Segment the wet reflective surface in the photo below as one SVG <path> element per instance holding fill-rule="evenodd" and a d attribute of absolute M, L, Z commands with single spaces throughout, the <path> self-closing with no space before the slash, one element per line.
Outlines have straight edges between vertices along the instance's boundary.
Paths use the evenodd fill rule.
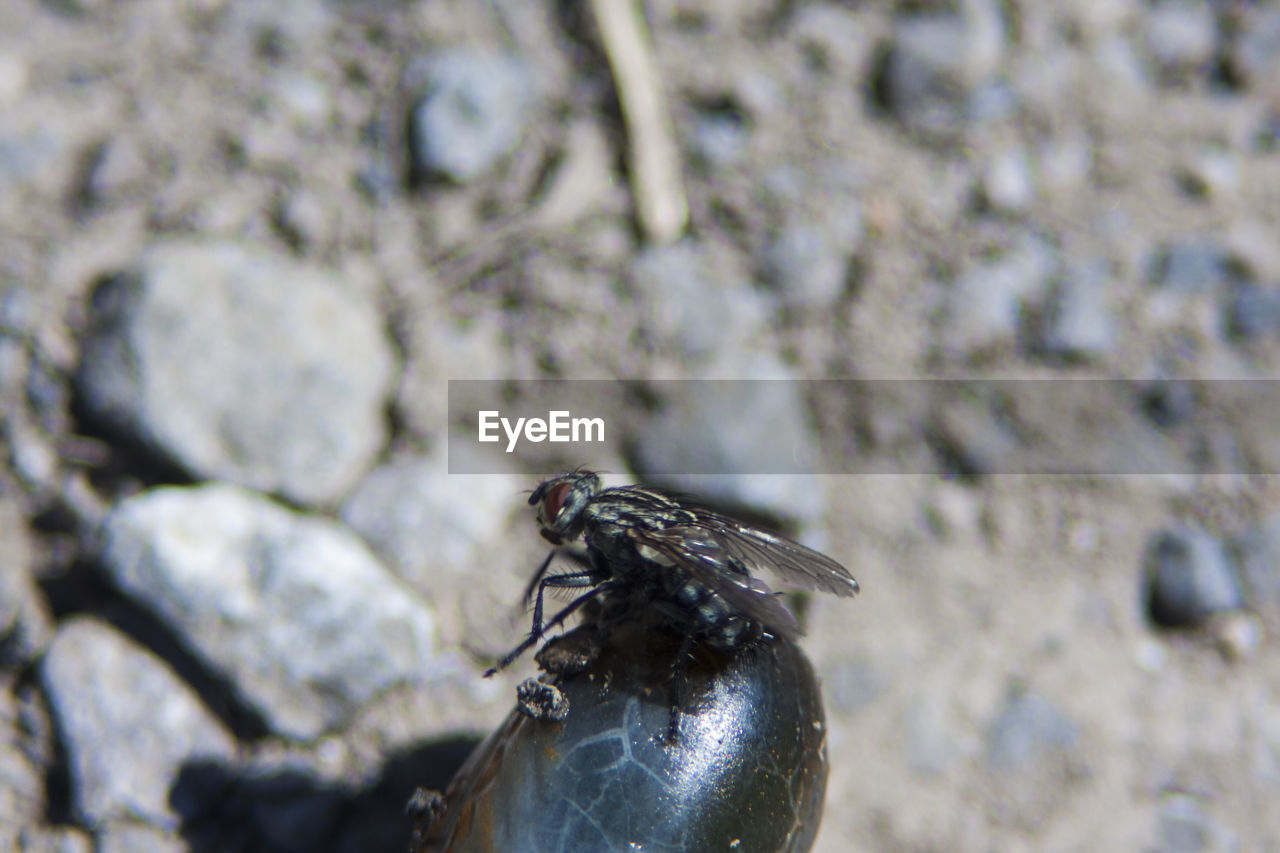
<path fill-rule="evenodd" d="M 561 722 L 516 710 L 470 757 L 451 784 L 428 835 L 423 851 L 564 851 L 806 851 L 811 848 L 821 815 L 827 775 L 824 714 L 814 670 L 796 644 L 784 639 L 725 655 L 701 648 L 687 671 L 677 737 L 669 743 L 671 663 L 680 639 L 672 633 L 636 625 L 629 630 L 613 630 L 602 649 L 588 626 L 555 641 L 538 659 L 560 676 L 550 676 L 569 703 L 567 717 Z"/>

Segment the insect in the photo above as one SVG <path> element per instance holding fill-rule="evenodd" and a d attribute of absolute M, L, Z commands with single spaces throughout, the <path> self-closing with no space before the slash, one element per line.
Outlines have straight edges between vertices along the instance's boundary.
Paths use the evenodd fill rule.
<path fill-rule="evenodd" d="M 755 573 L 765 569 L 791 585 L 850 597 L 860 590 L 854 577 L 835 560 L 779 535 L 765 531 L 660 491 L 634 485 L 604 489 L 596 472 L 576 471 L 544 481 L 531 493 L 529 504 L 536 507 L 541 536 L 558 547 L 583 541 L 588 557 L 579 570 L 547 574 L 556 551 L 552 551 L 536 572 L 524 595 L 534 603 L 531 634 L 485 674 L 489 676 L 504 668 L 589 601 L 600 600 L 602 624 L 644 613 L 661 619 L 681 632 L 683 641 L 672 666 L 673 681 L 678 685 L 679 672 L 695 642 L 723 652 L 732 652 L 772 638 L 794 639 L 801 633 L 798 623 L 776 594 Z M 543 600 L 547 589 L 586 589 L 544 624 Z"/>

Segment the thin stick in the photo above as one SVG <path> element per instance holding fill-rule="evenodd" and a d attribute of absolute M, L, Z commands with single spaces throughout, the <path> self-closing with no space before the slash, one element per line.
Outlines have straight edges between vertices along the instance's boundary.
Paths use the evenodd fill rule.
<path fill-rule="evenodd" d="M 688 209 L 680 175 L 679 156 L 642 13 L 634 0 L 592 0 L 591 4 L 601 36 L 603 48 L 609 60 L 628 135 L 629 169 L 637 216 L 642 231 L 652 243 L 665 244 L 677 239 L 687 225 Z"/>

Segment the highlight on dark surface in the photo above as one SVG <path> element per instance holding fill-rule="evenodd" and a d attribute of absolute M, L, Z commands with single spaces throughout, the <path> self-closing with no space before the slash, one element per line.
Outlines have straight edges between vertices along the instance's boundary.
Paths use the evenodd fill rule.
<path fill-rule="evenodd" d="M 668 628 L 637 619 L 603 635 L 589 624 L 549 643 L 542 661 L 556 661 L 555 648 L 563 643 L 573 648 L 569 673 L 544 676 L 568 699 L 572 712 L 562 722 L 534 718 L 516 709 L 471 755 L 445 793 L 443 806 L 412 853 L 501 850 L 507 853 L 634 849 L 671 852 L 697 850 L 810 851 L 821 819 L 827 776 L 825 717 L 815 671 L 798 646 L 785 636 L 731 652 L 695 647 L 683 683 L 679 737 L 665 737 L 672 704 L 670 666 L 682 647 L 681 636 Z M 594 654 L 580 653 L 595 644 Z"/>

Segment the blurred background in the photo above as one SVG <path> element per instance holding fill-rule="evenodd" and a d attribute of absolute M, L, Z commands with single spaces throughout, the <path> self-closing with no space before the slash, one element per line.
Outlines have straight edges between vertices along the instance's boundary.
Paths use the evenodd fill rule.
<path fill-rule="evenodd" d="M 1272 379 L 1280 352 L 1280 5 L 1272 2 L 653 0 L 617 16 L 618 3 L 447 0 L 0 0 L 0 847 L 25 851 L 403 850 L 409 833 L 403 807 L 415 785 L 442 788 L 471 747 L 506 715 L 529 660 L 486 682 L 479 674 L 528 629 L 518 598 L 543 554 L 524 496 L 548 470 L 450 476 L 448 379 L 626 379 L 631 410 L 597 458 L 557 460 L 607 469 L 616 485 L 713 457 L 717 471 L 752 470 L 759 447 L 786 448 L 798 474 L 679 483 L 764 517 L 851 567 L 863 594 L 808 602 L 806 648 L 825 684 L 831 775 L 818 851 L 1280 850 L 1280 501 L 1273 419 L 1205 407 L 1191 380 Z M 1000 464 L 1011 432 L 1004 403 L 905 418 L 889 393 L 861 402 L 794 381 L 753 397 L 749 385 L 669 411 L 657 379 L 904 379 L 933 377 L 1133 380 L 1098 398 L 1094 429 L 1143 454 L 1172 436 L 1212 466 L 1148 466 L 1149 476 L 1019 476 Z M 879 474 L 830 476 L 860 453 Z"/>

